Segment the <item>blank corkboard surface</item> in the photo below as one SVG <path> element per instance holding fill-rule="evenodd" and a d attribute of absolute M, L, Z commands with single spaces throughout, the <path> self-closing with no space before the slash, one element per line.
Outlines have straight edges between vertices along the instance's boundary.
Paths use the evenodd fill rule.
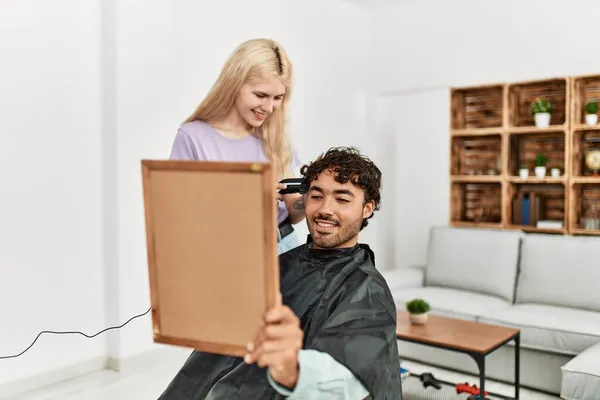
<path fill-rule="evenodd" d="M 154 342 L 189 347 L 202 351 L 238 356 L 244 355 L 246 344 L 254 337 L 265 312 L 275 304 L 279 291 L 279 271 L 277 249 L 277 222 L 274 173 L 269 163 L 232 163 L 222 162 L 142 160 L 143 186 Z"/>

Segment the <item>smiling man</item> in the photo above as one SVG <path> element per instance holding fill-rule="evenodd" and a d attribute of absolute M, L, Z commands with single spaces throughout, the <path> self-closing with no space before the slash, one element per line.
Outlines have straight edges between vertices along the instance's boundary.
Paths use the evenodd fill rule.
<path fill-rule="evenodd" d="M 172 400 L 207 399 L 350 399 L 401 400 L 402 396 L 396 335 L 396 310 L 388 285 L 375 267 L 373 253 L 367 245 L 358 243 L 358 236 L 380 205 L 381 171 L 355 148 L 333 148 L 302 169 L 309 190 L 304 196 L 306 219 L 310 233 L 307 243 L 280 255 L 281 303 L 265 314 L 264 323 L 249 346 L 244 359 L 194 351 L 160 399 Z"/>
<path fill-rule="evenodd" d="M 367 220 L 372 217 L 375 210 L 379 208 L 380 198 L 381 173 L 377 167 L 369 161 L 360 156 L 357 150 L 333 149 L 323 157 L 316 161 L 313 165 L 304 167 L 302 172 L 309 184 L 308 194 L 305 207 L 309 231 L 316 248 L 345 248 L 355 246 L 358 241 L 358 232 L 368 224 Z"/>

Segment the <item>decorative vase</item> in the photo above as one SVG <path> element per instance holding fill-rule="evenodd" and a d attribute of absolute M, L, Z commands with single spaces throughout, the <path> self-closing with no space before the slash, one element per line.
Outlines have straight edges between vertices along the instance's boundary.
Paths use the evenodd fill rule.
<path fill-rule="evenodd" d="M 528 177 L 529 175 L 529 170 L 524 168 L 523 168 L 519 170 L 519 174 L 520 178 L 524 179 Z"/>
<path fill-rule="evenodd" d="M 552 168 L 551 171 L 551 176 L 554 177 L 560 177 L 560 169 L 558 168 Z"/>
<path fill-rule="evenodd" d="M 598 121 L 598 115 L 596 114 L 586 114 L 586 121 L 587 125 L 596 125 Z"/>
<path fill-rule="evenodd" d="M 536 128 L 537 127 L 544 128 L 549 126 L 550 124 L 551 114 L 549 113 L 537 113 L 534 115 L 535 121 Z"/>
<path fill-rule="evenodd" d="M 535 169 L 535 173 L 536 177 L 541 178 L 545 177 L 546 175 L 546 167 L 544 166 L 536 166 Z"/>
<path fill-rule="evenodd" d="M 421 325 L 425 324 L 428 318 L 428 313 L 418 314 L 414 314 L 410 313 L 409 316 L 410 321 L 412 324 Z"/>

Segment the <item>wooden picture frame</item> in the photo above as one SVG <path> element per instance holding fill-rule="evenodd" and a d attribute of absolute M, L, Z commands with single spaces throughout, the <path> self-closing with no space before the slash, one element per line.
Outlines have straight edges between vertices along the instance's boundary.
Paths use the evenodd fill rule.
<path fill-rule="evenodd" d="M 277 220 L 274 170 L 270 163 L 258 163 L 157 160 L 141 160 L 142 172 L 149 278 L 154 342 L 193 348 L 200 351 L 243 357 L 247 343 L 251 341 L 258 329 L 265 312 L 277 303 L 279 291 L 279 271 L 277 247 Z"/>

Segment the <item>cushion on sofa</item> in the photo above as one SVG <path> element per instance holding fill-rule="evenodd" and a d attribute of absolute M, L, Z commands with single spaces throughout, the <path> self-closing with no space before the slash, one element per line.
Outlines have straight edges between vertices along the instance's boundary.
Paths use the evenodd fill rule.
<path fill-rule="evenodd" d="M 387 283 L 391 291 L 393 292 L 397 289 L 415 287 L 423 287 L 424 281 L 424 267 L 413 266 L 413 267 L 395 269 L 391 270 L 384 270 L 380 271 Z"/>
<path fill-rule="evenodd" d="M 430 231 L 425 278 L 425 286 L 436 286 L 468 290 L 497 296 L 512 302 L 514 298 L 514 293 L 519 255 L 519 249 L 522 233 L 518 231 L 486 229 L 477 229 L 446 227 L 432 227 Z"/>
<path fill-rule="evenodd" d="M 449 288 L 429 287 L 411 288 L 398 289 L 392 292 L 397 310 L 406 310 L 405 303 L 415 298 L 423 298 L 431 305 L 431 314 L 468 320 L 475 320 L 478 316 L 494 314 L 498 310 L 511 306 L 509 302 L 494 296 L 467 291 Z"/>
<path fill-rule="evenodd" d="M 562 367 L 561 397 L 570 400 L 598 400 L 600 393 L 600 343 L 585 350 Z"/>
<path fill-rule="evenodd" d="M 480 322 L 515 327 L 521 329 L 521 346 L 533 349 L 538 349 L 566 355 L 574 355 L 578 354 L 587 348 L 600 342 L 600 313 L 590 311 L 536 304 L 519 304 L 487 314 L 479 320 Z"/>
<path fill-rule="evenodd" d="M 520 267 L 521 271 L 517 281 L 516 302 L 521 303 L 538 303 L 600 311 L 600 295 L 598 291 L 600 280 L 600 238 L 532 234 L 528 234 L 523 237 Z"/>

